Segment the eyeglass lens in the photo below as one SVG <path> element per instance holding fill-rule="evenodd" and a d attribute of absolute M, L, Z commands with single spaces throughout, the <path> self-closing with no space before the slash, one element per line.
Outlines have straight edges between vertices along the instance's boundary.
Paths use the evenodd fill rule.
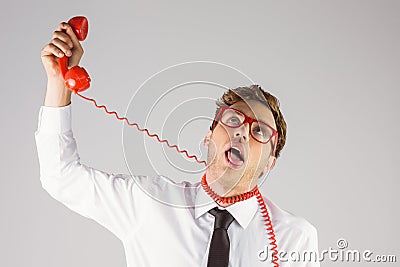
<path fill-rule="evenodd" d="M 272 137 L 273 133 L 272 129 L 267 125 L 263 122 L 253 121 L 252 125 L 251 126 L 251 135 L 257 140 L 264 143 L 268 141 Z M 244 114 L 238 112 L 232 109 L 225 109 L 221 117 L 221 122 L 225 125 L 229 127 L 238 127 L 242 125 L 245 120 L 245 118 Z"/>

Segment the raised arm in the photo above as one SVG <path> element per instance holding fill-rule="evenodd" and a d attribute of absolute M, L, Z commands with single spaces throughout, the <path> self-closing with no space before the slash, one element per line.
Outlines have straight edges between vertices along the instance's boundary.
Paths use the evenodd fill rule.
<path fill-rule="evenodd" d="M 71 91 L 65 87 L 63 79 L 58 67 L 57 57 L 65 55 L 69 57 L 70 67 L 78 64 L 83 54 L 83 50 L 71 27 L 63 21 L 54 33 L 51 42 L 44 47 L 41 53 L 42 60 L 47 76 L 47 89 L 44 104 L 40 109 L 38 126 L 35 136 L 40 167 L 40 180 L 43 188 L 53 197 L 72 210 L 86 217 L 96 221 L 108 229 L 123 241 L 135 229 L 140 211 L 137 207 L 142 200 L 140 196 L 141 192 L 132 176 L 121 174 L 116 175 L 103 172 L 87 166 L 81 163 L 76 144 L 71 127 Z"/>

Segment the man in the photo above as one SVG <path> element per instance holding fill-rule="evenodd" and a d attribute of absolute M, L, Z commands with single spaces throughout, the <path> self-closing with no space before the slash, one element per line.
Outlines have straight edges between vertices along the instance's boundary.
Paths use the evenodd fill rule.
<path fill-rule="evenodd" d="M 186 182 L 177 184 L 163 176 L 132 176 L 124 174 L 109 174 L 81 164 L 71 126 L 71 92 L 66 88 L 57 64 L 57 57 L 68 56 L 70 66 L 78 65 L 84 51 L 68 23 L 61 23 L 53 35 L 51 42 L 42 49 L 42 60 L 48 78 L 45 101 L 40 110 L 38 128 L 35 134 L 40 166 L 40 179 L 43 187 L 49 194 L 72 210 L 99 223 L 111 231 L 123 242 L 128 266 L 220 266 L 275 266 L 271 261 L 273 252 L 281 250 L 279 266 L 319 266 L 319 262 L 303 260 L 290 264 L 284 260 L 289 252 L 301 253 L 307 250 L 318 252 L 317 233 L 315 227 L 305 220 L 281 209 L 270 200 L 258 194 L 257 180 L 272 169 L 285 143 L 286 133 L 286 123 L 279 109 L 279 103 L 277 99 L 257 86 L 241 87 L 226 92 L 219 101 L 214 121 L 204 139 L 204 144 L 208 149 L 207 168 L 199 183 L 193 184 Z M 148 193 L 176 199 L 186 204 L 186 208 L 169 206 L 154 200 Z M 265 203 L 267 212 L 260 207 Z"/>

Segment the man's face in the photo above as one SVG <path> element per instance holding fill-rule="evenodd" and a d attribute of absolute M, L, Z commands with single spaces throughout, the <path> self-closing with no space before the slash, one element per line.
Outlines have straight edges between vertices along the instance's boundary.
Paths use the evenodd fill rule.
<path fill-rule="evenodd" d="M 277 140 L 273 139 L 269 143 L 265 144 L 258 142 L 250 135 L 248 122 L 237 128 L 231 128 L 217 122 L 216 127 L 205 136 L 205 145 L 208 146 L 208 154 L 207 159 L 209 172 L 215 181 L 227 191 L 232 190 L 246 192 L 250 190 L 255 186 L 260 175 L 271 169 L 276 159 L 271 154 L 273 149 L 273 145 Z M 246 102 L 240 101 L 229 107 L 239 110 L 251 118 L 262 121 L 276 129 L 275 122 L 271 111 L 262 103 L 256 100 L 246 100 Z M 240 150 L 241 157 L 231 151 L 233 146 Z"/>

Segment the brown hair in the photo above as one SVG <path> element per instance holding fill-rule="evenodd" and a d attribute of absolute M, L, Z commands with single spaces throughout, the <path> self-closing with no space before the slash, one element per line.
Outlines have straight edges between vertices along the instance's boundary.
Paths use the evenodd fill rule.
<path fill-rule="evenodd" d="M 286 141 L 286 134 L 287 126 L 283 116 L 279 108 L 279 101 L 276 97 L 265 91 L 258 85 L 252 85 L 248 87 L 238 87 L 234 89 L 230 89 L 223 94 L 220 99 L 216 101 L 217 108 L 215 113 L 215 117 L 222 106 L 230 106 L 240 101 L 245 100 L 257 100 L 266 105 L 270 109 L 272 113 L 277 127 L 278 135 L 278 141 L 275 156 L 277 159 L 280 155 L 280 153 L 284 146 Z M 210 126 L 210 130 L 214 130 L 214 123 Z"/>

